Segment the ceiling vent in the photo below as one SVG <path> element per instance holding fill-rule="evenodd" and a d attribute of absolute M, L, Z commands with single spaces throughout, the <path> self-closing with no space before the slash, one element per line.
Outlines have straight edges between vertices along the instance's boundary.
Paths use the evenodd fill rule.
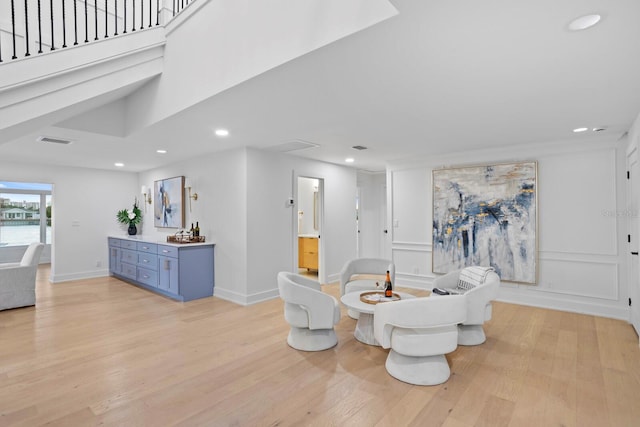
<path fill-rule="evenodd" d="M 352 148 L 356 150 L 364 150 L 368 149 L 367 147 L 359 145 L 354 146 Z"/>
<path fill-rule="evenodd" d="M 54 138 L 45 136 L 41 136 L 36 139 L 39 141 L 49 143 L 67 145 L 71 143 L 73 141 L 58 138 Z"/>
<path fill-rule="evenodd" d="M 302 140 L 295 140 L 290 142 L 277 145 L 266 148 L 267 150 L 277 152 L 288 152 L 305 149 L 318 147 L 320 145 Z"/>

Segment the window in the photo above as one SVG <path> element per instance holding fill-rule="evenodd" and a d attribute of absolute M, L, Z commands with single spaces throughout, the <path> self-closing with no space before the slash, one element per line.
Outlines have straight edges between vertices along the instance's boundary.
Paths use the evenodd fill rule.
<path fill-rule="evenodd" d="M 18 246 L 27 245 L 33 242 L 51 243 L 51 196 L 52 184 L 9 182 L 0 180 L 0 246 Z"/>

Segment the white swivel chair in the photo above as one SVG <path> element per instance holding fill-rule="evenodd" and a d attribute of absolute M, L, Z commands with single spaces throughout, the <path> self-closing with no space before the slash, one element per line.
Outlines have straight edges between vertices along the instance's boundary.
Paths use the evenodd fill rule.
<path fill-rule="evenodd" d="M 334 347 L 338 342 L 334 327 L 340 320 L 340 308 L 338 302 L 333 296 L 323 293 L 320 285 L 317 281 L 289 272 L 279 272 L 277 278 L 280 297 L 284 300 L 284 313 L 285 319 L 291 326 L 287 341 L 290 346 L 296 349 L 306 351 L 319 351 Z"/>
<path fill-rule="evenodd" d="M 373 275 L 382 276 L 382 278 L 377 280 L 381 286 L 384 284 L 384 278 L 386 271 L 390 271 L 390 278 L 395 287 L 395 264 L 388 260 L 373 258 L 359 258 L 348 261 L 343 267 L 340 273 L 340 294 L 341 296 L 347 293 L 378 289 L 381 290 L 384 288 L 376 288 L 376 278 L 360 278 L 356 277 L 352 279 L 353 276 L 366 275 Z M 347 314 L 354 319 L 359 319 L 359 313 L 349 309 Z"/>
<path fill-rule="evenodd" d="M 32 243 L 27 248 L 20 263 L 8 263 L 0 264 L 0 310 L 29 306 L 33 306 L 36 304 L 35 293 L 35 282 L 38 265 L 42 251 L 44 247 L 44 243 Z"/>
<path fill-rule="evenodd" d="M 395 378 L 404 382 L 417 385 L 436 385 L 447 381 L 450 375 L 450 368 L 444 355 L 457 349 L 458 333 L 457 324 L 464 321 L 466 313 L 465 296 L 459 295 L 441 299 L 429 297 L 403 300 L 394 302 L 378 303 L 374 310 L 374 336 L 383 348 L 390 348 L 385 365 L 387 372 Z"/>
<path fill-rule="evenodd" d="M 492 308 L 491 301 L 497 298 L 500 282 L 499 276 L 493 271 L 487 272 L 483 282 L 474 286 L 470 289 L 465 289 L 465 287 L 460 287 L 459 282 L 460 274 L 462 270 L 456 270 L 434 280 L 434 287 L 442 289 L 453 290 L 464 294 L 467 298 L 467 308 L 466 319 L 463 323 L 459 325 L 458 344 L 467 346 L 483 344 L 486 340 L 486 336 L 483 327 L 484 322 L 490 320 L 492 316 Z"/>

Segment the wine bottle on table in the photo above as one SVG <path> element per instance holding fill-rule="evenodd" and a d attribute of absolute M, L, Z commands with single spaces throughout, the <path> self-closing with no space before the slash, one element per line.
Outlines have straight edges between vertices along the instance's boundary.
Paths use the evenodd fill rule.
<path fill-rule="evenodd" d="M 195 236 L 198 237 L 200 234 L 199 222 L 196 222 L 195 232 Z"/>
<path fill-rule="evenodd" d="M 192 222 L 191 224 L 190 233 L 191 237 L 194 237 L 195 235 L 195 230 Z"/>
<path fill-rule="evenodd" d="M 391 282 L 390 275 L 389 271 L 386 272 L 385 285 L 385 297 L 392 297 L 393 295 L 392 283 Z"/>

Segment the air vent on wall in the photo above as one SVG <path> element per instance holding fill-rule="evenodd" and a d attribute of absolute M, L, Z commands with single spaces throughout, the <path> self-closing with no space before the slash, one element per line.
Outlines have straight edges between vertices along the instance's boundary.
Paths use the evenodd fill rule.
<path fill-rule="evenodd" d="M 294 141 L 273 146 L 265 148 L 270 151 L 281 152 L 288 152 L 293 151 L 310 148 L 314 148 L 320 146 L 317 144 L 301 140 L 294 140 Z"/>
<path fill-rule="evenodd" d="M 354 146 L 352 148 L 356 150 L 364 150 L 368 149 L 367 147 L 359 145 Z"/>
<path fill-rule="evenodd" d="M 45 136 L 41 136 L 37 138 L 37 140 L 42 142 L 58 144 L 67 145 L 71 143 L 73 141 L 64 139 L 49 137 Z"/>

